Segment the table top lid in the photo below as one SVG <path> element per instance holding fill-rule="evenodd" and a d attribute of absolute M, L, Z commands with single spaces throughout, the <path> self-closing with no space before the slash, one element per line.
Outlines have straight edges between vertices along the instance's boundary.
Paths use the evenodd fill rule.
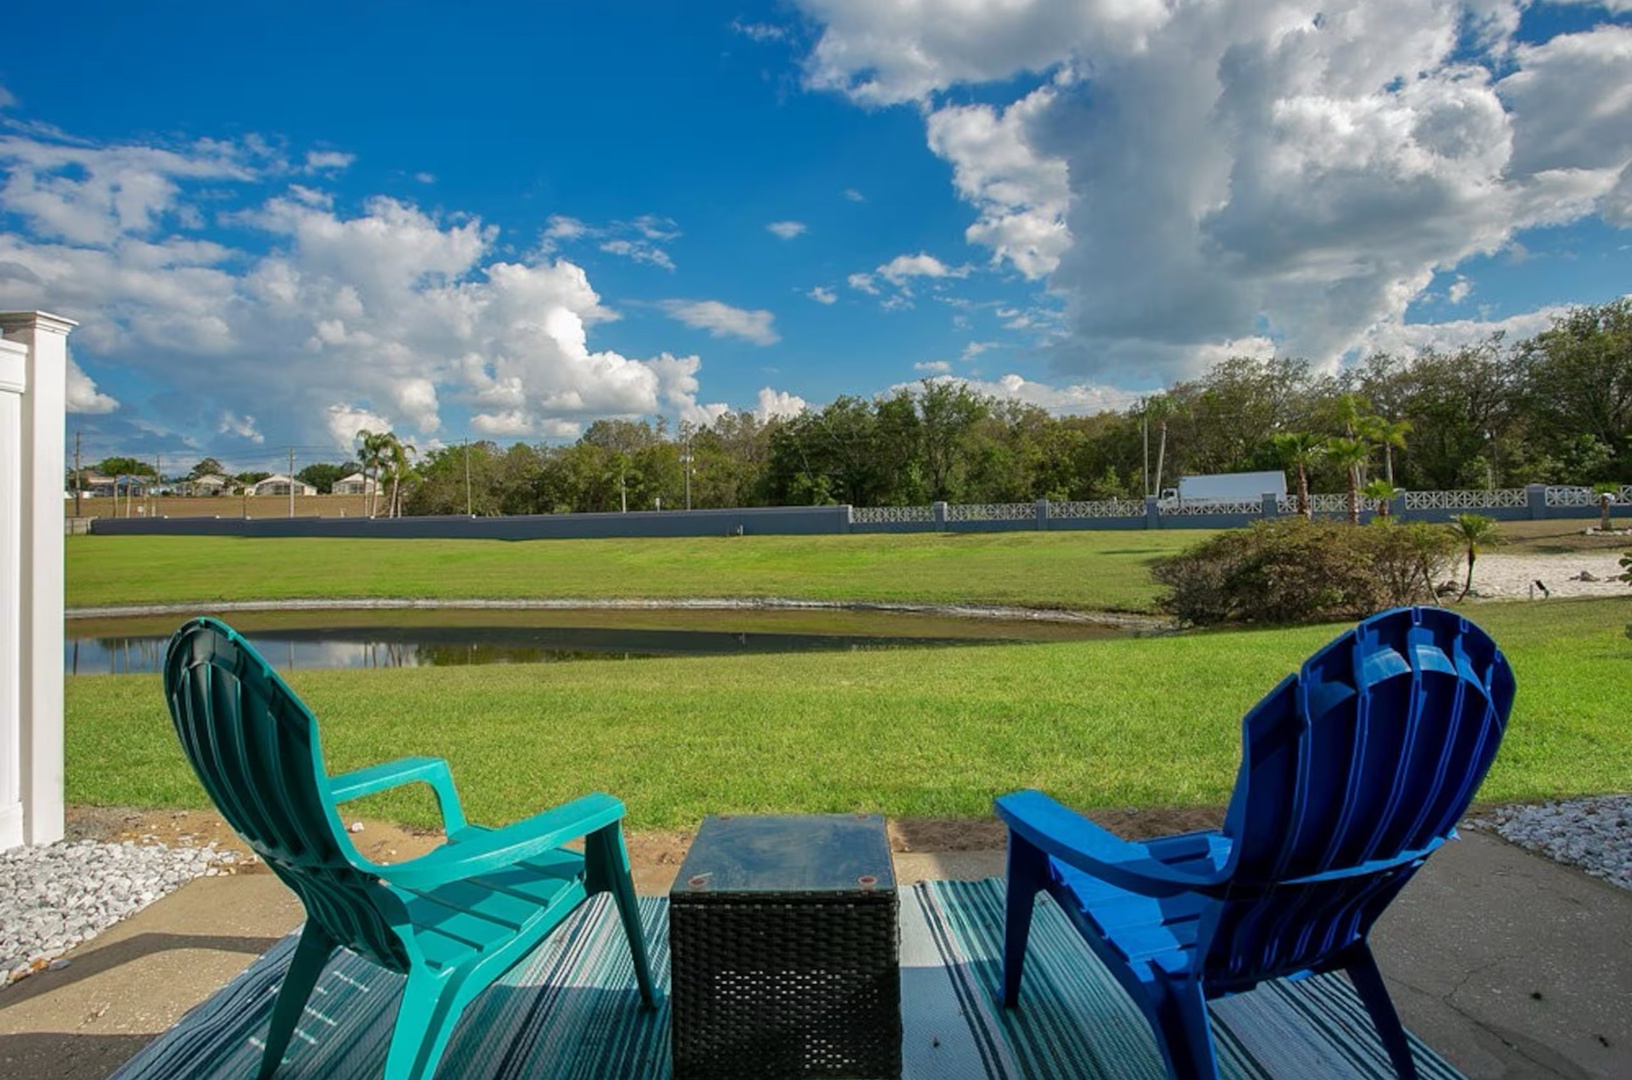
<path fill-rule="evenodd" d="M 716 893 L 884 892 L 895 888 L 887 834 L 882 816 L 854 814 L 781 816 L 727 815 L 706 817 L 671 888 L 673 897 Z"/>

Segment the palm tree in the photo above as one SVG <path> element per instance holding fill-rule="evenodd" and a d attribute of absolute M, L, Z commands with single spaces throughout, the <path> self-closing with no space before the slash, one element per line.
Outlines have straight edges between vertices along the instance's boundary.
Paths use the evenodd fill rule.
<path fill-rule="evenodd" d="M 386 460 L 390 469 L 392 486 L 388 508 L 388 517 L 400 516 L 401 503 L 400 496 L 402 479 L 410 469 L 410 457 L 417 452 L 413 445 L 404 443 L 393 434 L 385 436 L 389 441 L 386 448 Z"/>
<path fill-rule="evenodd" d="M 1394 449 L 1404 450 L 1406 446 L 1406 435 L 1412 431 L 1412 425 L 1408 420 L 1390 421 L 1380 416 L 1370 416 L 1363 421 L 1361 429 L 1362 436 L 1383 448 L 1385 455 L 1385 478 L 1390 485 L 1394 484 L 1392 453 Z"/>
<path fill-rule="evenodd" d="M 1159 395 L 1149 400 L 1146 406 L 1147 416 L 1157 421 L 1160 438 L 1154 488 L 1154 494 L 1159 497 L 1161 493 L 1161 482 L 1165 461 L 1165 449 L 1168 431 L 1168 418 L 1174 410 L 1172 400 L 1165 395 Z"/>
<path fill-rule="evenodd" d="M 1327 458 L 1346 472 L 1348 488 L 1350 524 L 1358 524 L 1360 509 L 1360 470 L 1369 458 L 1371 447 L 1359 438 L 1335 437 L 1327 440 L 1325 453 Z"/>
<path fill-rule="evenodd" d="M 1288 432 L 1272 436 L 1272 442 L 1285 466 L 1296 468 L 1297 478 L 1297 512 L 1307 519 L 1312 518 L 1307 473 L 1326 452 L 1326 440 L 1313 434 L 1300 432 Z"/>
<path fill-rule="evenodd" d="M 1363 427 L 1371 416 L 1369 403 L 1363 395 L 1352 391 L 1339 396 L 1335 402 L 1337 418 L 1343 426 L 1345 435 L 1352 438 L 1360 434 Z"/>
<path fill-rule="evenodd" d="M 1375 503 L 1377 516 L 1383 519 L 1388 518 L 1390 501 L 1399 494 L 1399 489 L 1395 488 L 1390 482 L 1382 479 L 1374 479 L 1366 484 L 1361 490 L 1360 494 L 1367 500 Z"/>
<path fill-rule="evenodd" d="M 373 518 L 377 511 L 377 496 L 380 485 L 381 471 L 389 453 L 389 448 L 396 438 L 389 432 L 376 434 L 365 429 L 359 431 L 356 437 L 361 443 L 358 458 L 364 469 L 365 487 L 368 499 L 368 517 Z"/>
<path fill-rule="evenodd" d="M 1457 600 L 1461 601 L 1471 589 L 1477 551 L 1483 547 L 1494 546 L 1502 541 L 1497 524 L 1493 519 L 1478 514 L 1464 513 L 1453 517 L 1448 524 L 1451 533 L 1466 550 L 1467 571 L 1466 580 Z"/>

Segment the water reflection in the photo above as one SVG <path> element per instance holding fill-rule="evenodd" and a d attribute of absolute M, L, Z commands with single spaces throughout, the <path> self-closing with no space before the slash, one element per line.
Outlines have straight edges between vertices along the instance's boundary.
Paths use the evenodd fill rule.
<path fill-rule="evenodd" d="M 722 631 L 716 630 L 549 626 L 451 626 L 415 625 L 245 630 L 243 634 L 268 661 L 281 670 L 386 668 L 536 663 L 602 659 L 879 649 L 1008 643 L 1013 637 L 990 638 Z M 160 672 L 169 634 L 152 632 L 75 637 L 70 623 L 64 662 L 69 674 L 139 674 Z"/>

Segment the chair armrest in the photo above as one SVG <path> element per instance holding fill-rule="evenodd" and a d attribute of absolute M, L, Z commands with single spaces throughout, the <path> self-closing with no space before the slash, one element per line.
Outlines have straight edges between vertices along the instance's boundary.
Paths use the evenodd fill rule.
<path fill-rule="evenodd" d="M 567 841 L 583 837 L 621 821 L 624 814 L 623 803 L 610 795 L 594 793 L 496 830 L 471 828 L 425 856 L 395 865 L 369 864 L 368 869 L 396 887 L 426 889 L 501 869 L 563 846 Z"/>
<path fill-rule="evenodd" d="M 1271 883 L 1270 887 L 1292 887 L 1338 881 L 1387 873 L 1411 865 L 1419 866 L 1446 842 L 1444 837 L 1434 837 L 1422 848 L 1405 851 L 1399 854 L 1354 865 Z"/>
<path fill-rule="evenodd" d="M 410 757 L 357 770 L 329 778 L 330 789 L 335 803 L 341 803 L 414 782 L 428 783 L 435 793 L 443 820 L 445 832 L 451 835 L 465 828 L 467 823 L 446 761 L 440 758 Z"/>
<path fill-rule="evenodd" d="M 1211 892 L 1227 880 L 1225 871 L 1199 875 L 1167 865 L 1152 856 L 1145 846 L 1125 841 L 1038 791 L 1023 791 L 995 799 L 995 812 L 1008 826 L 1012 834 L 1055 859 L 1124 889 L 1152 897 L 1170 896 L 1192 891 Z"/>

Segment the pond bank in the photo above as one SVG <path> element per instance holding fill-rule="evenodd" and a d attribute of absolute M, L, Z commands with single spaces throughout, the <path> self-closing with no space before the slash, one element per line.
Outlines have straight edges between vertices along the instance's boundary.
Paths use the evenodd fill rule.
<path fill-rule="evenodd" d="M 447 610 L 496 611 L 799 611 L 868 612 L 1007 621 L 1041 621 L 1105 627 L 1131 634 L 1158 634 L 1172 631 L 1172 621 L 1160 617 L 1116 612 L 1093 612 L 1017 607 L 877 602 L 820 601 L 781 598 L 625 599 L 474 599 L 342 598 L 241 601 L 199 601 L 183 603 L 114 605 L 68 609 L 66 616 L 69 620 L 191 615 L 206 611 L 215 615 L 236 612 Z"/>

